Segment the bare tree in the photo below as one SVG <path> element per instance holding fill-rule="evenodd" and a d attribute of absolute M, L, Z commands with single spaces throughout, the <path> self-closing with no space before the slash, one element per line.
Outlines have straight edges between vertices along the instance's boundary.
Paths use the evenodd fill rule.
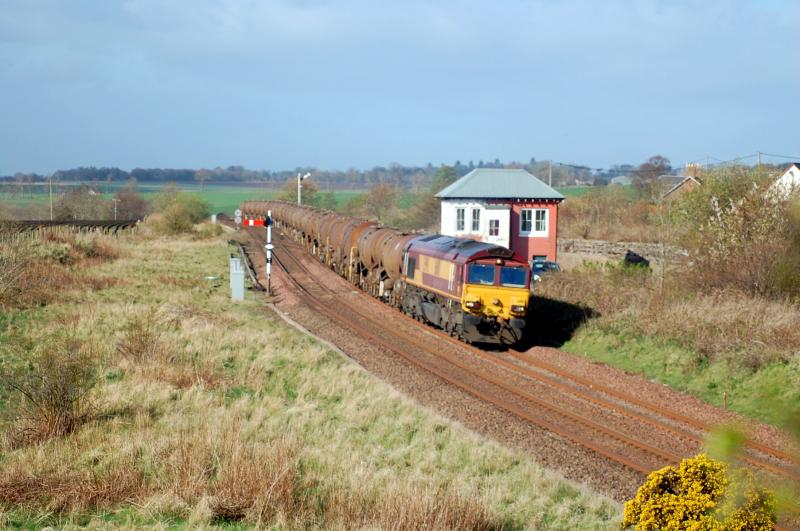
<path fill-rule="evenodd" d="M 211 178 L 211 172 L 205 169 L 201 169 L 196 171 L 194 177 L 196 181 L 200 183 L 201 191 L 203 191 L 205 186 L 205 182 Z"/>
<path fill-rule="evenodd" d="M 399 189 L 387 183 L 382 183 L 372 187 L 365 196 L 362 208 L 365 215 L 380 221 L 387 221 L 395 211 L 396 207 L 396 201 L 399 195 Z"/>
<path fill-rule="evenodd" d="M 659 179 L 661 175 L 669 174 L 672 170 L 669 159 L 660 155 L 654 155 L 646 161 L 638 166 L 632 177 L 633 184 L 642 198 L 646 199 L 651 201 L 659 197 L 662 188 Z"/>

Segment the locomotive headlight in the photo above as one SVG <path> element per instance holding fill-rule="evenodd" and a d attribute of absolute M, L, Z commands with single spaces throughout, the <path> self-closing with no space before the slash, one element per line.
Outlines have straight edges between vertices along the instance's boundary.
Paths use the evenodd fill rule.
<path fill-rule="evenodd" d="M 527 308 L 523 305 L 512 305 L 511 308 L 511 312 L 515 314 L 524 314 L 526 309 Z"/>
<path fill-rule="evenodd" d="M 465 306 L 470 309 L 474 309 L 473 310 L 481 308 L 481 304 L 480 300 L 469 300 L 465 302 Z"/>

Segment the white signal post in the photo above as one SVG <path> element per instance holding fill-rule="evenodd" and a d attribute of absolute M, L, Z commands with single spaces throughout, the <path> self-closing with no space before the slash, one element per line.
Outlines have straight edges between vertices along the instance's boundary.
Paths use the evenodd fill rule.
<path fill-rule="evenodd" d="M 266 256 L 267 294 L 271 295 L 271 274 L 272 252 L 274 248 L 272 241 L 272 223 L 271 210 L 269 210 L 267 215 L 266 226 L 267 231 Z"/>
<path fill-rule="evenodd" d="M 302 181 L 309 178 L 311 174 L 309 173 L 302 175 L 299 172 L 297 175 L 297 205 L 299 206 L 301 205 L 302 187 Z"/>

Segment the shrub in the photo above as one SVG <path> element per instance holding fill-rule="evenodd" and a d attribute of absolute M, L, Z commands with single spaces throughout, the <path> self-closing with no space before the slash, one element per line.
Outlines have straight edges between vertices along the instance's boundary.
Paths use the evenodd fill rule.
<path fill-rule="evenodd" d="M 628 189 L 617 186 L 594 189 L 581 197 L 569 198 L 559 210 L 560 234 L 565 238 L 602 239 L 620 241 L 659 241 L 659 234 L 655 229 L 658 225 L 656 209 L 645 200 L 635 198 Z"/>
<path fill-rule="evenodd" d="M 155 312 L 151 311 L 132 317 L 124 327 L 121 335 L 116 344 L 116 352 L 130 362 L 137 364 L 156 360 L 162 357 L 164 353 L 164 349 L 161 339 L 163 334 L 161 325 L 155 317 Z"/>
<path fill-rule="evenodd" d="M 41 248 L 36 244 L 17 242 L 4 242 L 0 239 L 0 308 L 27 308 L 46 304 L 52 300 L 61 289 L 74 285 L 77 281 L 75 275 L 65 267 L 61 266 L 59 261 L 54 262 L 42 259 L 39 254 Z M 64 250 L 65 256 L 69 252 Z"/>
<path fill-rule="evenodd" d="M 28 262 L 26 249 L 21 246 L 4 243 L 0 234 L 0 307 L 11 304 L 17 293 L 21 282 L 25 274 L 26 263 Z"/>
<path fill-rule="evenodd" d="M 12 400 L 10 409 L 7 413 L 11 416 L 6 436 L 9 446 L 14 448 L 39 442 L 71 433 L 88 420 L 93 407 L 88 395 L 95 383 L 96 358 L 90 345 L 66 334 L 56 334 L 41 343 L 34 353 L 33 358 L 28 366 L 9 370 L 2 374 L 2 386 L 12 394 L 18 395 L 18 400 Z"/>
<path fill-rule="evenodd" d="M 796 295 L 794 288 L 800 285 L 795 259 L 797 252 L 791 244 L 795 220 L 791 219 L 789 205 L 774 200 L 764 187 L 755 184 L 742 196 L 724 203 L 715 198 L 711 199 L 712 213 L 699 228 L 698 233 L 693 242 L 691 254 L 694 261 L 694 275 L 689 276 L 698 286 L 706 289 L 716 287 L 732 287 L 750 293 L 764 295 Z"/>
<path fill-rule="evenodd" d="M 632 526 L 640 530 L 679 529 L 734 530 L 772 530 L 775 524 L 776 503 L 773 494 L 756 487 L 749 472 L 743 469 L 730 470 L 727 464 L 710 459 L 704 453 L 693 458 L 682 460 L 678 468 L 669 466 L 651 473 L 644 484 L 639 489 L 635 498 L 626 502 L 622 527 L 627 528 Z"/>
<path fill-rule="evenodd" d="M 164 234 L 192 233 L 195 224 L 200 222 L 209 216 L 210 207 L 207 202 L 196 196 L 184 193 L 175 187 L 171 186 L 164 188 L 154 201 L 154 210 L 158 215 L 150 218 L 151 223 L 157 232 Z"/>

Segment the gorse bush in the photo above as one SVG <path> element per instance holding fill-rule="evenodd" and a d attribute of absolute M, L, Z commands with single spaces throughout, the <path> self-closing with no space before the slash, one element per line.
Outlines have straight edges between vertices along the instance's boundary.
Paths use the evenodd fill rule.
<path fill-rule="evenodd" d="M 678 468 L 669 466 L 651 473 L 644 484 L 639 489 L 635 498 L 626 503 L 622 527 L 640 530 L 689 529 L 716 531 L 739 530 L 772 530 L 775 525 L 776 502 L 772 494 L 756 487 L 749 471 L 742 469 L 731 470 L 729 466 L 701 454 L 693 458 L 682 460 Z"/>
<path fill-rule="evenodd" d="M 13 397 L 6 412 L 9 417 L 6 438 L 8 445 L 13 448 L 38 443 L 51 438 L 68 435 L 89 419 L 93 408 L 89 393 L 95 384 L 96 356 L 91 345 L 67 334 L 59 333 L 41 342 L 34 352 L 29 365 L 3 371 L 1 384 L 6 392 Z"/>

